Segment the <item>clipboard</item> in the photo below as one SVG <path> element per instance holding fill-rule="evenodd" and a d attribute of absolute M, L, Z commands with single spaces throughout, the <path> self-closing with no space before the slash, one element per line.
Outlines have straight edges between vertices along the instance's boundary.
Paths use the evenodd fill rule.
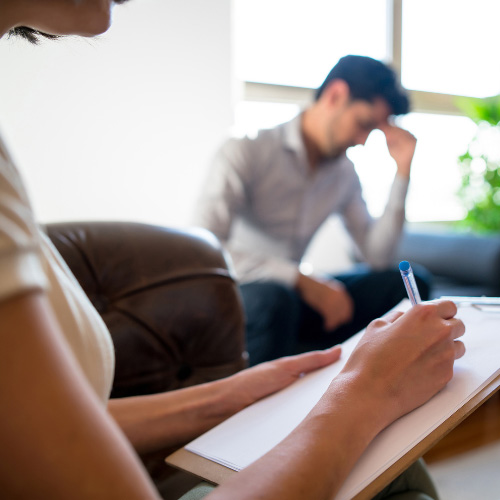
<path fill-rule="evenodd" d="M 443 420 L 441 415 L 431 414 L 431 420 L 435 419 L 440 423 L 421 434 L 407 449 L 403 448 L 400 456 L 377 474 L 368 477 L 369 482 L 360 482 L 360 488 L 351 489 L 346 489 L 355 493 L 347 493 L 341 490 L 342 495 L 338 498 L 352 498 L 359 500 L 371 498 L 388 484 L 481 405 L 500 388 L 500 361 L 493 361 L 490 356 L 489 364 L 493 374 L 479 388 L 467 401 L 453 408 L 453 412 Z M 230 468 L 203 457 L 190 451 L 185 447 L 166 458 L 168 464 L 187 471 L 215 484 L 219 484 L 236 472 Z M 485 313 L 469 307 L 470 311 L 466 315 L 475 317 L 476 324 L 472 327 L 471 336 L 481 332 L 481 324 L 485 323 L 484 330 L 488 329 L 488 338 L 494 345 L 487 343 L 483 349 L 480 343 L 481 339 L 479 334 L 472 339 L 477 343 L 472 350 L 476 358 L 482 354 L 482 348 L 486 357 L 496 347 L 500 350 L 500 316 L 494 313 Z M 413 423 L 420 415 L 425 415 L 426 407 L 437 408 L 431 401 L 415 410 L 392 425 L 380 434 L 391 431 L 391 427 L 399 425 L 406 418 L 414 418 Z M 464 372 L 457 378 L 467 381 L 468 373 Z M 409 304 L 402 304 L 400 309 L 407 309 Z M 394 436 L 402 436 L 400 432 Z M 358 341 L 354 339 L 354 346 Z M 482 357 L 479 364 L 483 364 Z"/>
<path fill-rule="evenodd" d="M 422 456 L 499 390 L 500 386 L 500 377 L 498 377 L 493 381 L 446 421 L 433 431 L 400 459 L 354 497 L 353 500 L 370 500 L 418 459 Z M 222 483 L 238 471 L 229 468 L 187 450 L 183 447 L 167 457 L 166 461 L 169 465 L 197 476 L 201 479 L 217 485 Z"/>

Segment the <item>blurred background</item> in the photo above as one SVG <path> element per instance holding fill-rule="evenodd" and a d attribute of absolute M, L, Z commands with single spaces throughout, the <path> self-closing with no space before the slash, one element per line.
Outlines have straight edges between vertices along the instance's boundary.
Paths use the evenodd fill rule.
<path fill-rule="evenodd" d="M 20 39 L 3 39 L 0 45 L 3 72 L 0 81 L 0 129 L 27 183 L 39 220 L 46 222 L 73 220 L 130 220 L 176 227 L 188 227 L 214 152 L 229 135 L 247 135 L 290 119 L 312 100 L 313 92 L 340 57 L 347 54 L 369 55 L 392 65 L 411 96 L 413 112 L 397 120 L 418 138 L 407 205 L 408 225 L 449 227 L 464 219 L 468 222 L 470 209 L 488 197 L 488 214 L 495 213 L 493 230 L 500 231 L 500 129 L 491 125 L 483 135 L 495 146 L 489 158 L 483 154 L 484 147 L 471 147 L 484 120 L 474 120 L 474 104 L 500 94 L 500 64 L 496 53 L 497 21 L 500 17 L 500 4 L 495 0 L 468 2 L 419 0 L 210 0 L 135 0 L 115 8 L 112 29 L 94 40 L 70 37 L 33 46 Z M 395 170 L 382 134 L 374 130 L 365 145 L 349 149 L 348 154 L 356 165 L 370 212 L 376 217 L 382 213 Z M 352 266 L 352 245 L 339 221 L 331 217 L 317 234 L 302 262 L 319 270 L 340 271 Z M 496 101 L 492 121 L 500 121 L 500 101 Z"/>
<path fill-rule="evenodd" d="M 350 53 L 370 56 L 391 64 L 412 96 L 413 111 L 398 121 L 418 138 L 407 207 L 409 226 L 455 227 L 457 222 L 466 221 L 465 228 L 500 233 L 500 59 L 498 55 L 498 22 L 500 10 L 499 0 L 348 0 L 136 0 L 115 8 L 113 28 L 96 39 L 66 38 L 33 46 L 19 39 L 3 39 L 0 43 L 0 130 L 28 186 L 39 219 L 43 222 L 82 220 L 128 220 L 178 227 L 188 226 L 215 149 L 230 135 L 246 135 L 290 119 L 312 100 L 313 92 L 340 57 Z M 459 463 L 442 461 L 432 469 L 441 487 L 443 499 L 498 498 L 498 476 L 494 471 L 500 459 L 500 440 L 481 454 L 459 455 Z M 357 168 L 371 213 L 376 217 L 382 212 L 395 169 L 380 132 L 374 131 L 365 145 L 347 151 Z M 334 271 L 350 265 L 347 239 L 343 239 L 339 221 L 330 220 L 313 242 L 306 258 L 317 267 Z M 491 422 L 498 422 L 498 399 L 495 407 L 490 406 Z M 477 426 L 490 440 L 492 425 Z"/>
<path fill-rule="evenodd" d="M 113 28 L 98 39 L 46 41 L 36 48 L 18 39 L 1 40 L 0 50 L 3 72 L 0 82 L 0 128 L 29 187 L 41 221 L 84 219 L 124 219 L 178 226 L 187 225 L 214 151 L 228 135 L 254 134 L 257 129 L 288 120 L 310 101 L 312 93 L 340 57 L 348 53 L 366 55 L 388 62 L 400 73 L 402 85 L 412 93 L 413 112 L 399 121 L 419 138 L 406 212 L 409 221 L 449 221 L 463 219 L 466 210 L 456 194 L 462 180 L 457 158 L 466 152 L 478 126 L 457 106 L 456 96 L 486 97 L 500 94 L 500 65 L 497 53 L 497 21 L 500 17 L 500 4 L 494 0 L 479 0 L 474 2 L 391 0 L 211 0 L 136 0 L 115 9 Z M 370 210 L 376 217 L 382 211 L 394 169 L 379 133 L 374 132 L 365 147 L 352 148 L 349 153 L 359 171 Z"/>

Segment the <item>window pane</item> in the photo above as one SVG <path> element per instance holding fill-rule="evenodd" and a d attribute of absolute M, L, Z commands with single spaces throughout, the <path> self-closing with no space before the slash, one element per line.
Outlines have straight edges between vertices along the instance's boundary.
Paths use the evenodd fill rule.
<path fill-rule="evenodd" d="M 495 95 L 500 93 L 500 60 L 498 56 L 498 22 L 500 18 L 500 2 L 496 0 L 476 0 L 472 2 L 458 2 L 454 0 L 403 0 L 402 83 L 406 88 L 425 91 L 480 97 Z"/>
<path fill-rule="evenodd" d="M 399 123 L 414 134 L 418 141 L 412 167 L 411 181 L 406 206 L 407 220 L 412 221 L 437 221 L 460 220 L 464 215 L 464 209 L 455 195 L 461 183 L 460 171 L 457 161 L 458 156 L 465 152 L 468 144 L 475 134 L 476 126 L 470 119 L 456 116 L 414 113 L 399 118 Z M 386 203 L 395 169 L 395 165 L 388 153 L 383 134 L 379 131 L 374 131 L 370 136 L 365 146 L 358 146 L 349 150 L 348 154 L 355 164 L 363 186 L 364 195 L 371 213 L 375 216 L 381 215 Z"/>
<path fill-rule="evenodd" d="M 386 20 L 386 0 L 352 0 L 348 2 L 337 0 L 234 0 L 235 52 L 235 68 L 237 76 L 240 80 L 315 88 L 319 86 L 331 68 L 342 55 L 351 54 L 367 55 L 377 59 L 386 59 L 387 53 Z"/>

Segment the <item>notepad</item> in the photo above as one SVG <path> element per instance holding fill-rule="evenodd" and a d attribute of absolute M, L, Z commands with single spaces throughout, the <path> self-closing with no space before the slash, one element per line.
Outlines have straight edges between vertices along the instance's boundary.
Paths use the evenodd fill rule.
<path fill-rule="evenodd" d="M 358 461 L 335 498 L 337 500 L 346 500 L 354 497 L 382 473 L 451 416 L 500 374 L 500 318 L 498 313 L 485 311 L 462 304 L 457 315 L 466 324 L 466 333 L 463 338 L 467 351 L 464 357 L 456 361 L 453 378 L 444 389 L 424 405 L 398 420 L 379 434 Z M 190 443 L 185 449 L 236 471 L 240 470 L 259 458 L 286 437 L 304 418 L 324 393 L 333 377 L 339 373 L 361 336 L 362 332 L 343 343 L 343 354 L 338 362 L 305 376 L 289 387 L 250 406 Z M 395 309 L 404 310 L 409 309 L 409 301 L 404 301 Z"/>

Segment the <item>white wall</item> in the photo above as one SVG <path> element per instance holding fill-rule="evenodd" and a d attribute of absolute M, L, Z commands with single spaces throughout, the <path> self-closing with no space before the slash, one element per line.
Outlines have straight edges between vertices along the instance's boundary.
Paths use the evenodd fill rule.
<path fill-rule="evenodd" d="M 232 76 L 230 42 L 230 0 L 138 0 L 115 8 L 113 28 L 98 39 L 68 39 L 44 42 L 41 46 L 34 47 L 21 40 L 0 40 L 0 128 L 27 183 L 38 216 L 41 221 L 96 219 L 134 220 L 177 226 L 188 224 L 190 213 L 203 181 L 208 162 L 215 149 L 227 134 L 232 122 Z"/>

